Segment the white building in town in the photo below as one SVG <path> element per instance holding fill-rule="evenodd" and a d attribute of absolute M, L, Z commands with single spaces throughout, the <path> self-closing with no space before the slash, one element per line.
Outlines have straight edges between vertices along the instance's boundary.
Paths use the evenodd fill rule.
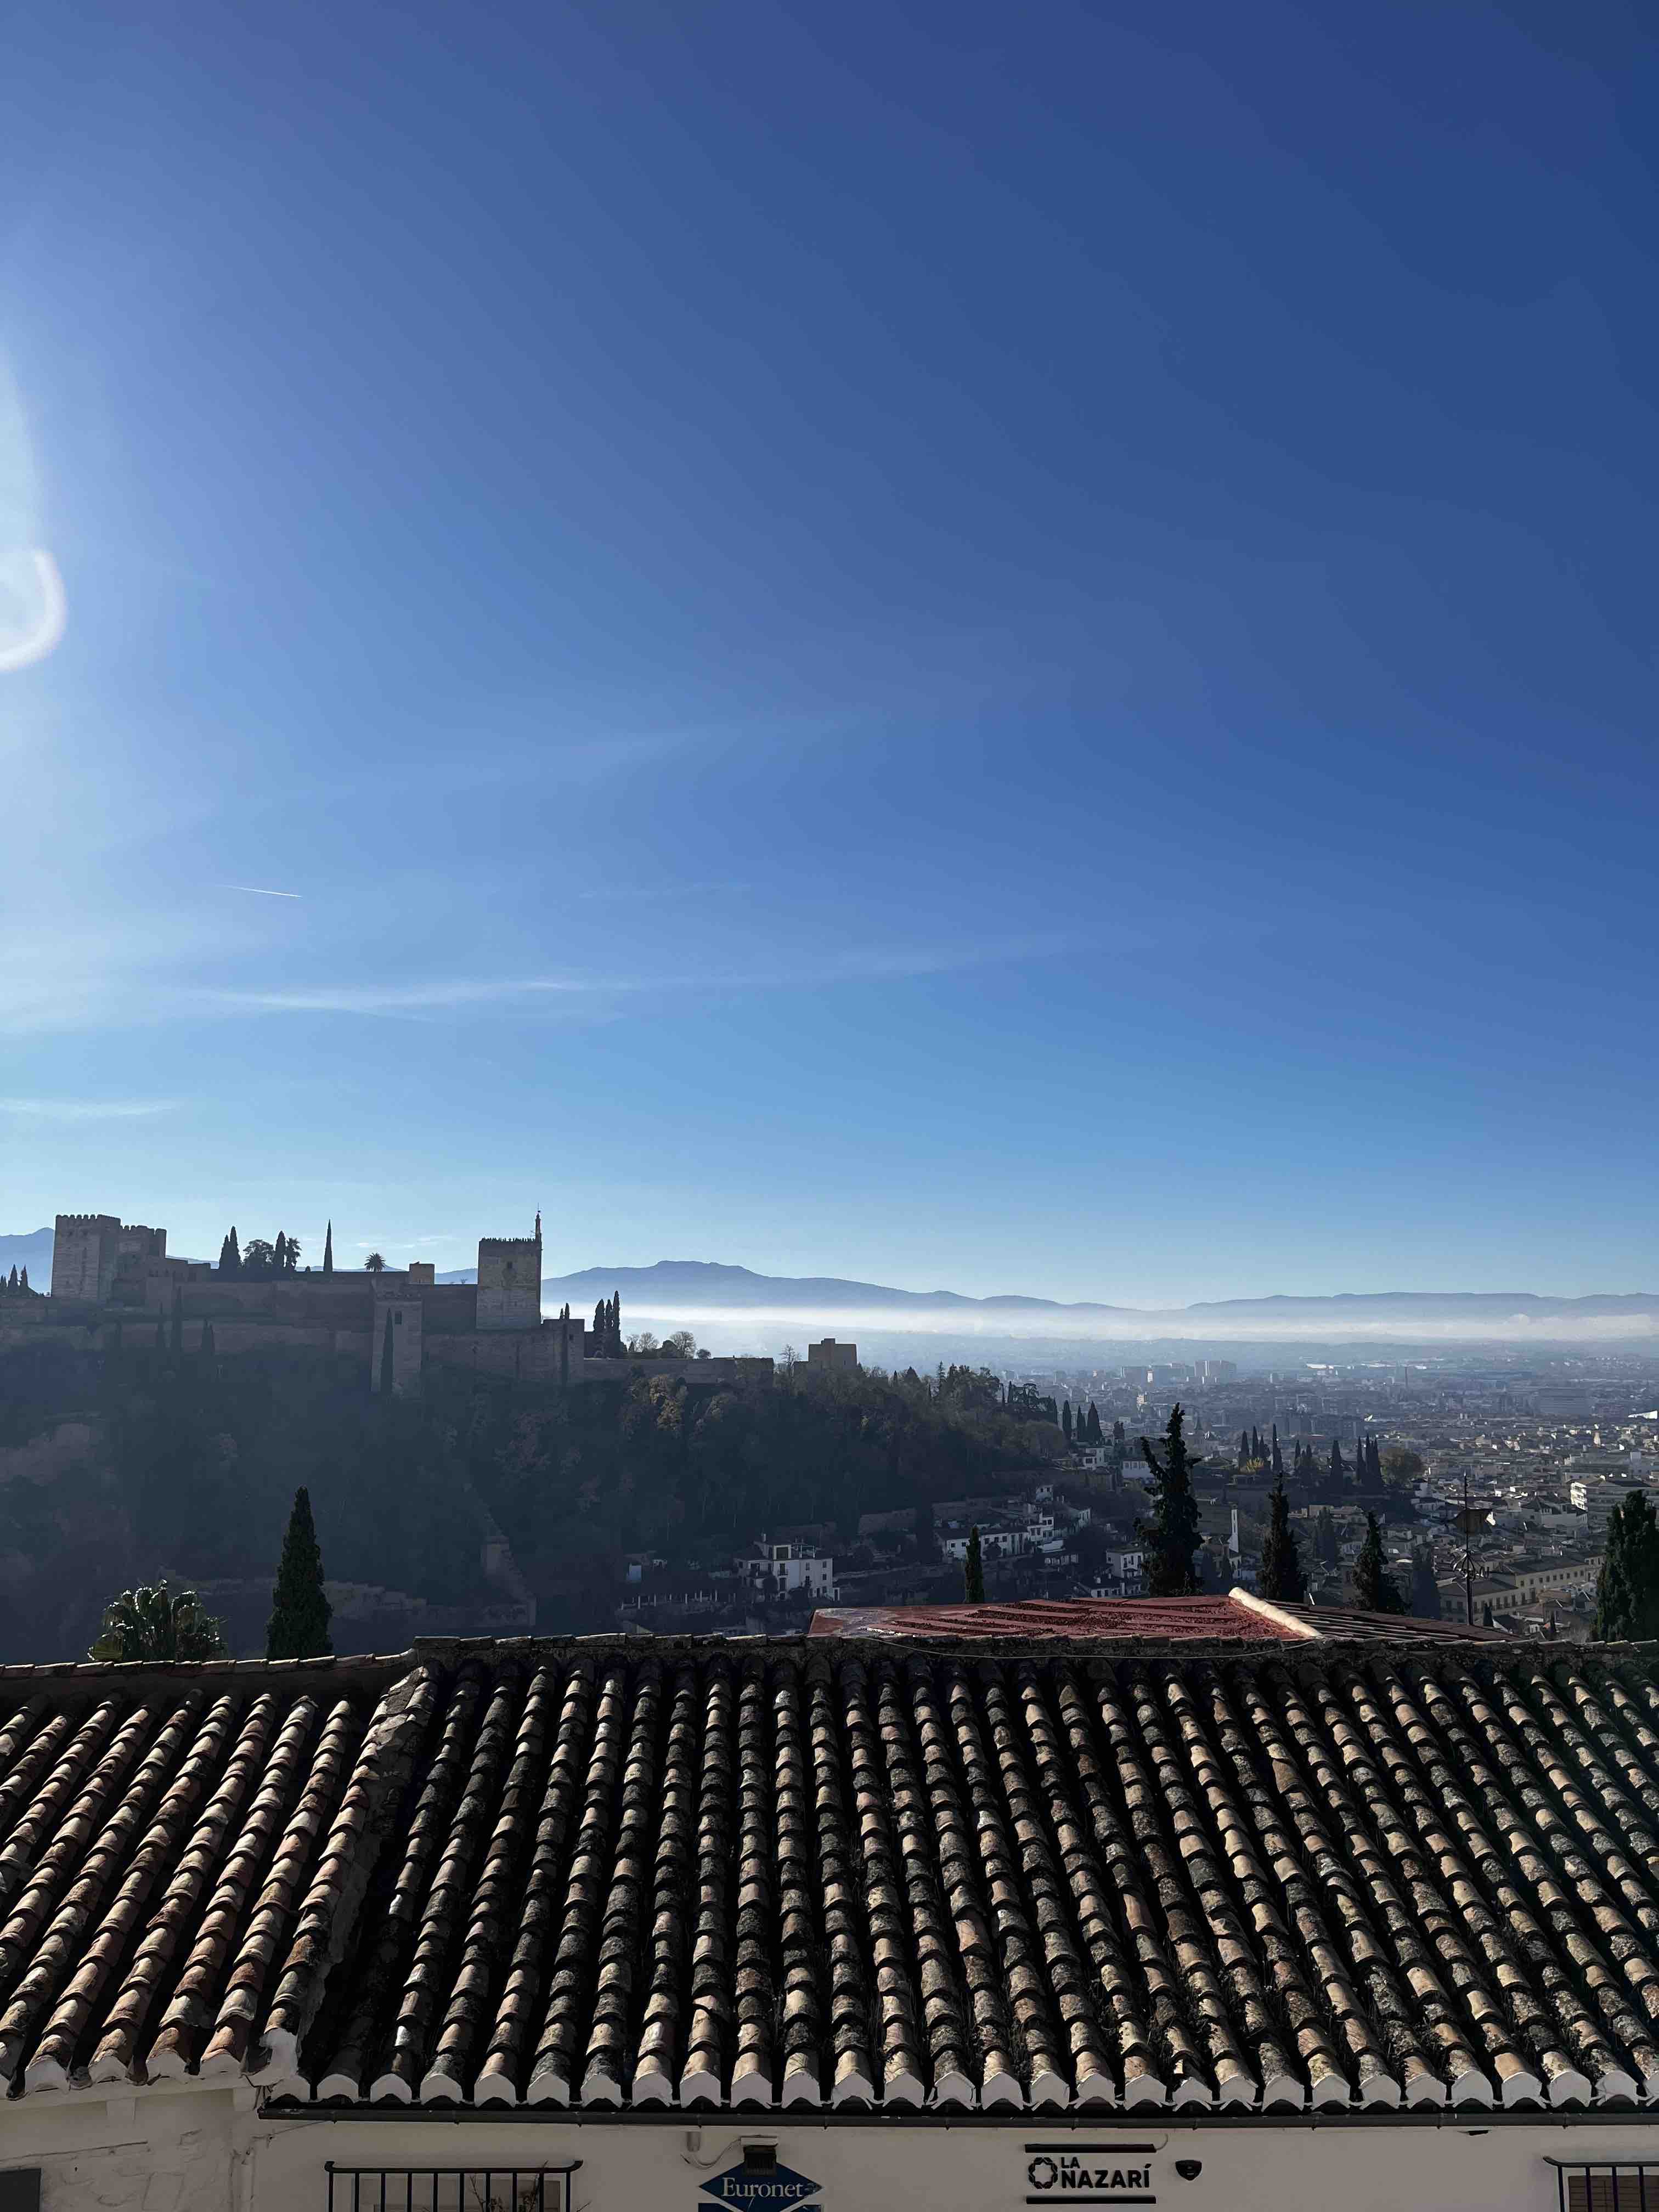
<path fill-rule="evenodd" d="M 750 1585 L 785 1597 L 803 1594 L 813 1597 L 832 1598 L 835 1591 L 834 1557 L 818 1554 L 812 1548 L 788 1542 L 769 1543 L 763 1537 L 759 1553 L 741 1561 L 740 1571 Z"/>

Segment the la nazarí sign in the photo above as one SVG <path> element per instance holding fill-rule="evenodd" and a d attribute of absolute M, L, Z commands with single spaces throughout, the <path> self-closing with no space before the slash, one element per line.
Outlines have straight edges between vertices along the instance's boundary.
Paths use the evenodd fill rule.
<path fill-rule="evenodd" d="M 701 2185 L 702 2191 L 725 2204 L 750 2208 L 778 2208 L 792 2206 L 818 2193 L 821 2185 L 780 2164 L 766 2171 L 747 2170 L 741 2162 Z"/>

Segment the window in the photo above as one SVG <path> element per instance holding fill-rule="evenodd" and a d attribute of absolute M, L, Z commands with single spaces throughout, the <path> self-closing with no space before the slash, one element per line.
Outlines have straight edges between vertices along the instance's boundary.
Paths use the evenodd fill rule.
<path fill-rule="evenodd" d="M 1561 2212 L 1659 2212 L 1659 2166 L 1605 2161 L 1583 2163 L 1551 2160 L 1558 2176 L 1558 2203 Z"/>
<path fill-rule="evenodd" d="M 520 2168 L 356 2168 L 337 2167 L 331 2160 L 327 2166 L 327 2212 L 569 2212 L 569 2176 L 581 2161 L 565 2166 Z"/>

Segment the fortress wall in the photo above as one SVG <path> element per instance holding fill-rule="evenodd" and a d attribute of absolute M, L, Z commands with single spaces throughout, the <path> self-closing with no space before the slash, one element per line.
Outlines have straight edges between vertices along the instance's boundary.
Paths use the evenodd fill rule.
<path fill-rule="evenodd" d="M 690 1361 L 583 1357 L 584 1324 L 549 1323 L 538 1329 L 478 1334 L 459 1328 L 431 1330 L 429 1297 L 417 1286 L 395 1302 L 409 1316 L 394 1341 L 394 1382 L 416 1386 L 423 1365 L 440 1365 L 538 1384 L 627 1382 L 637 1374 L 672 1376 L 704 1388 L 766 1378 L 775 1370 L 769 1358 L 716 1358 Z M 181 1334 L 186 1353 L 199 1352 L 204 1321 L 212 1320 L 216 1352 L 220 1357 L 271 1351 L 306 1351 L 352 1363 L 377 1389 L 381 1343 L 369 1312 L 276 1318 L 262 1314 L 219 1310 L 204 1316 L 187 1310 Z M 40 1306 L 25 1305 L 0 1322 L 0 1352 L 58 1342 L 77 1351 L 152 1348 L 158 1324 L 170 1334 L 166 1316 L 135 1314 L 125 1322 L 88 1302 L 66 1310 L 43 1301 Z M 561 1341 L 568 1334 L 569 1350 L 562 1361 Z M 267 1285 L 231 1285 L 248 1291 Z"/>
<path fill-rule="evenodd" d="M 97 1307 L 87 1306 L 82 1315 L 72 1319 L 60 1314 L 39 1318 L 27 1308 L 15 1314 L 8 1313 L 0 1322 L 0 1351 L 33 1349 L 46 1345 L 59 1344 L 77 1351 L 109 1349 L 115 1342 L 116 1327 Z"/>
<path fill-rule="evenodd" d="M 370 1330 L 312 1322 L 223 1320 L 213 1316 L 216 1353 L 221 1355 L 279 1349 L 301 1349 L 366 1362 L 371 1340 Z M 182 1329 L 185 1351 L 199 1350 L 204 1324 L 186 1320 Z"/>
<path fill-rule="evenodd" d="M 388 1273 L 380 1277 L 357 1272 L 324 1279 L 320 1274 L 246 1279 L 194 1272 L 177 1284 L 185 1319 L 224 1318 L 269 1319 L 270 1323 L 354 1328 L 367 1333 L 372 1326 L 376 1281 L 385 1286 L 383 1293 L 419 1300 L 425 1329 L 471 1330 L 477 1292 L 471 1285 L 411 1284 L 406 1274 Z M 170 1277 L 155 1279 L 149 1309 L 165 1318 L 171 1311 L 175 1281 Z"/>
<path fill-rule="evenodd" d="M 360 1315 L 357 1325 L 367 1330 L 369 1323 L 372 1278 L 365 1274 L 324 1279 L 320 1275 L 245 1279 L 222 1276 L 215 1272 L 204 1278 L 193 1277 L 179 1285 L 185 1317 L 210 1317 L 268 1315 L 273 1319 L 340 1325 Z M 170 1311 L 174 1285 L 165 1278 L 158 1285 L 162 1310 Z"/>
<path fill-rule="evenodd" d="M 586 1382 L 626 1382 L 639 1373 L 650 1379 L 663 1376 L 707 1385 L 738 1382 L 769 1377 L 775 1370 L 771 1358 L 714 1358 L 687 1360 L 626 1358 L 587 1358 L 579 1376 L 573 1368 L 572 1379 Z"/>
<path fill-rule="evenodd" d="M 370 1344 L 369 1380 L 371 1391 L 377 1394 L 389 1382 L 391 1395 L 420 1395 L 422 1360 L 422 1301 L 411 1290 L 383 1294 L 377 1285 Z M 384 1376 L 388 1349 L 390 1352 L 390 1376 Z"/>
<path fill-rule="evenodd" d="M 441 1364 L 510 1379 L 548 1382 L 559 1381 L 561 1370 L 557 1331 L 504 1329 L 497 1331 L 431 1336 L 425 1340 L 425 1357 L 428 1364 Z"/>
<path fill-rule="evenodd" d="M 464 1284 L 445 1285 L 414 1285 L 414 1294 L 418 1297 L 422 1310 L 423 1331 L 427 1334 L 465 1332 L 471 1334 L 477 1325 L 477 1291 L 475 1285 Z"/>
<path fill-rule="evenodd" d="M 0 1352 L 27 1349 L 56 1342 L 78 1351 L 114 1352 L 118 1346 L 143 1350 L 155 1347 L 158 1322 L 165 1341 L 171 1331 L 167 1316 L 136 1312 L 125 1319 L 94 1307 L 86 1307 L 83 1317 L 72 1320 L 57 1315 L 41 1322 L 9 1316 L 0 1325 Z M 220 1355 L 274 1349 L 306 1349 L 367 1361 L 370 1340 L 369 1329 L 336 1327 L 326 1322 L 287 1322 L 212 1315 L 216 1351 Z M 183 1348 L 191 1354 L 200 1351 L 204 1320 L 186 1317 L 182 1325 Z"/>

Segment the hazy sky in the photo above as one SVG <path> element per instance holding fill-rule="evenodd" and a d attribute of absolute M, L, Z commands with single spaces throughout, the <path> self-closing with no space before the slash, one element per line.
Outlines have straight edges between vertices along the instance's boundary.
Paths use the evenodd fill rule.
<path fill-rule="evenodd" d="M 1288 1289 L 1655 1289 L 1655 53 L 1635 8 L 1425 4 L 864 4 L 299 6 L 8 10 L 0 131 L 0 1230 L 94 1207 L 167 1224 L 179 1250 L 278 1229 L 454 1266 L 544 1209 L 549 1270 L 691 1255 L 901 1283 L 1143 1302 Z"/>

